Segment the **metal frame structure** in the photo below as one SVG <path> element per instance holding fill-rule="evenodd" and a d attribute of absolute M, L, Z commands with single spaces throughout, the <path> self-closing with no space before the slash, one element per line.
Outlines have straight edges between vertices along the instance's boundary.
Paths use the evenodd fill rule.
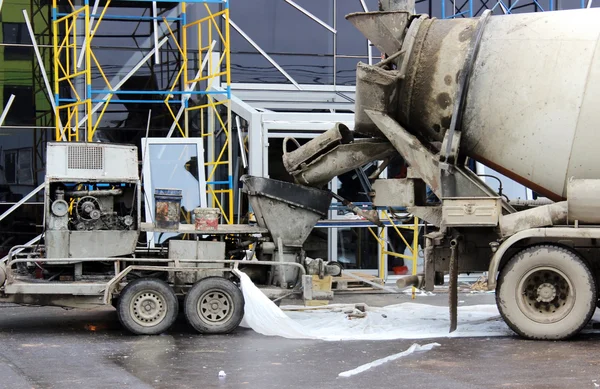
<path fill-rule="evenodd" d="M 70 12 L 60 12 L 57 0 L 53 0 L 52 7 L 53 22 L 54 99 L 56 110 L 56 140 L 92 142 L 104 114 L 111 103 L 155 104 L 164 103 L 173 121 L 173 125 L 166 137 L 171 137 L 174 132 L 182 137 L 189 137 L 191 113 L 199 110 L 200 137 L 208 139 L 210 160 L 204 163 L 209 170 L 206 184 L 211 195 L 212 206 L 220 209 L 226 223 L 233 223 L 234 202 L 231 141 L 231 87 L 229 37 L 229 0 L 195 0 L 184 2 L 169 0 L 181 7 L 178 16 L 157 16 L 156 2 L 152 2 L 153 16 L 118 15 L 107 11 L 119 1 L 107 0 L 101 12 L 97 14 L 98 0 L 91 11 L 89 0 L 77 7 L 70 2 Z M 138 20 L 153 23 L 154 37 L 154 50 L 143 58 L 148 61 L 153 55 L 158 64 L 160 47 L 170 40 L 176 47 L 181 59 L 180 66 L 168 90 L 120 90 L 126 79 L 136 71 L 136 67 L 115 85 L 107 77 L 93 50 L 93 39 L 103 20 Z M 187 3 L 204 4 L 207 16 L 195 21 L 188 21 Z M 206 59 L 194 77 L 190 76 L 191 61 L 194 57 Z M 93 89 L 92 84 L 92 72 L 99 73 L 105 85 L 103 89 Z M 158 38 L 158 22 L 163 23 L 167 33 L 165 37 Z M 221 4 L 221 10 L 215 13 L 211 10 L 208 3 Z M 170 23 L 180 23 L 181 34 L 175 33 Z M 211 88 L 214 82 L 219 82 L 224 89 L 220 91 Z M 150 97 L 143 99 L 127 98 L 127 95 L 143 95 Z M 190 104 L 192 95 L 201 101 L 197 104 Z M 178 123 L 183 113 L 184 125 Z M 220 53 L 214 49 L 218 42 Z M 205 119 L 214 125 L 209 128 Z M 173 106 L 179 106 L 177 115 Z M 226 168 L 226 173 L 222 174 L 221 169 Z M 217 100 L 215 94 L 223 97 Z M 188 49 L 197 46 L 196 50 Z M 64 96 L 66 90 L 69 96 Z M 119 98 L 113 99 L 116 94 Z"/>
<path fill-rule="evenodd" d="M 235 83 L 231 85 L 232 91 L 232 111 L 248 122 L 247 131 L 249 145 L 249 174 L 269 178 L 269 169 L 268 152 L 270 140 L 289 136 L 300 139 L 310 139 L 330 129 L 337 123 L 342 123 L 350 128 L 354 128 L 354 113 L 338 113 L 340 112 L 352 112 L 354 108 L 355 89 L 349 86 L 326 86 L 299 84 L 300 90 L 294 85 L 262 85 Z M 375 231 L 376 226 L 366 221 L 336 219 L 330 211 L 331 219 L 317 223 L 316 228 L 324 228 L 330 231 L 328 256 L 334 261 L 337 256 L 337 240 L 336 232 L 338 228 L 364 228 L 370 231 L 378 245 L 379 265 L 376 271 L 377 276 L 384 280 L 388 279 L 386 261 L 388 255 L 413 260 L 412 272 L 416 272 L 418 253 L 418 236 L 419 222 L 404 225 L 396 223 L 385 210 L 380 213 L 386 228 L 379 228 Z M 413 232 L 413 243 L 406 243 L 412 255 L 407 256 L 389 250 L 385 232 L 393 228 L 403 241 L 407 241 L 401 232 L 408 230 Z M 332 209 L 339 209 L 340 204 L 332 203 Z M 330 112 L 309 112 L 312 110 L 321 110 Z M 277 112 L 273 110 L 282 110 L 287 112 Z M 294 109 L 297 112 L 288 112 Z"/>
<path fill-rule="evenodd" d="M 402 224 L 396 223 L 389 215 L 387 210 L 380 211 L 385 221 L 386 219 L 390 224 L 385 228 L 380 228 L 378 233 L 375 233 L 372 227 L 369 227 L 369 231 L 379 244 L 380 246 L 379 278 L 387 280 L 386 257 L 387 255 L 399 258 L 406 259 L 411 261 L 411 274 L 416 276 L 418 269 L 418 264 L 419 252 L 418 254 L 419 221 L 418 217 L 413 217 L 413 223 L 409 224 Z M 410 256 L 388 250 L 388 241 L 386 238 L 386 232 L 389 228 L 393 228 L 399 238 L 403 241 L 410 252 Z M 413 238 L 411 243 L 408 242 L 401 230 L 410 230 L 413 234 Z M 412 286 L 412 298 L 415 298 L 416 287 Z"/>

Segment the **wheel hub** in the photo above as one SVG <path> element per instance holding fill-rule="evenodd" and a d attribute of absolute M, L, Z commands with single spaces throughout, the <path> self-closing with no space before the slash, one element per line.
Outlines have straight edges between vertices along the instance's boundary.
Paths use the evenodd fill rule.
<path fill-rule="evenodd" d="M 162 321 L 166 314 L 166 306 L 164 297 L 158 293 L 151 291 L 139 292 L 132 301 L 130 308 L 133 320 L 143 326 L 152 326 Z"/>
<path fill-rule="evenodd" d="M 230 297 L 226 294 L 220 291 L 208 291 L 198 300 L 198 311 L 199 315 L 205 322 L 214 323 L 223 322 L 229 319 L 233 312 L 233 305 Z"/>
<path fill-rule="evenodd" d="M 540 268 L 532 270 L 523 277 L 520 283 L 521 298 L 519 304 L 521 311 L 531 319 L 540 323 L 552 323 L 563 319 L 571 309 L 574 303 L 574 297 L 569 283 L 563 273 L 554 268 Z"/>
<path fill-rule="evenodd" d="M 555 286 L 547 282 L 542 284 L 537 288 L 537 301 L 546 303 L 550 302 L 554 300 L 556 296 L 556 288 Z"/>

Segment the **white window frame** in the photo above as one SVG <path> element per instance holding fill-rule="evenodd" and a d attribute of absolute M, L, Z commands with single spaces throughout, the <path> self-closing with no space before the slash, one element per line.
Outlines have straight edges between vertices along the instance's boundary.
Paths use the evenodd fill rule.
<path fill-rule="evenodd" d="M 145 218 L 146 222 L 153 222 L 154 218 L 154 213 L 153 211 L 155 207 L 154 194 L 147 191 L 153 188 L 152 179 L 149 150 L 151 145 L 188 145 L 195 146 L 198 160 L 198 187 L 200 195 L 200 207 L 207 208 L 207 188 L 205 174 L 205 158 L 203 144 L 203 138 L 142 138 L 142 145 L 143 167 L 142 171 L 143 177 L 143 187 L 145 195 Z M 154 233 L 147 233 L 147 243 L 150 248 L 155 247 L 154 237 Z"/>

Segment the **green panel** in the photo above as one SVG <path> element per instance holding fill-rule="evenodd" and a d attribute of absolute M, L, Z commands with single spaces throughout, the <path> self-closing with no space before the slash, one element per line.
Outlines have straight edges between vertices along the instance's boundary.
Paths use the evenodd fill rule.
<path fill-rule="evenodd" d="M 4 98 L 4 86 L 25 86 L 30 87 L 36 92 L 35 99 L 36 111 L 41 112 L 50 111 L 51 107 L 46 96 L 46 90 L 43 82 L 39 86 L 37 79 L 42 77 L 33 77 L 34 64 L 37 64 L 32 47 L 30 50 L 30 56 L 26 59 L 5 59 L 6 46 L 0 46 L 0 103 L 3 108 L 5 103 Z M 28 36 L 22 11 L 23 9 L 27 10 L 30 18 L 35 13 L 33 24 L 37 38 L 38 44 L 51 44 L 50 33 L 47 24 L 47 20 L 49 20 L 49 6 L 43 6 L 39 9 L 36 4 L 32 8 L 32 1 L 26 0 L 11 0 L 4 2 L 1 12 L 0 31 L 0 42 L 4 42 L 4 23 L 22 23 L 23 32 Z M 51 58 L 52 50 L 48 48 L 41 49 L 44 57 L 44 65 L 49 73 L 51 69 Z M 48 73 L 49 80 L 53 80 L 53 75 Z"/>

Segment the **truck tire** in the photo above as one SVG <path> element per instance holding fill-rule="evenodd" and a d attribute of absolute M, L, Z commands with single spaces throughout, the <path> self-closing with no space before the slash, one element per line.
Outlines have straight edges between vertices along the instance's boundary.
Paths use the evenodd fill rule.
<path fill-rule="evenodd" d="M 242 293 L 238 287 L 232 282 L 222 277 L 208 277 L 197 282 L 187 293 L 184 304 L 184 311 L 188 321 L 194 329 L 203 334 L 224 334 L 229 333 L 239 326 L 244 314 L 244 298 Z"/>
<path fill-rule="evenodd" d="M 496 302 L 501 315 L 510 328 L 521 336 L 530 339 L 549 339 L 558 340 L 568 338 L 578 333 L 590 320 L 595 310 L 597 301 L 595 279 L 586 263 L 575 253 L 562 247 L 551 245 L 536 245 L 523 250 L 515 255 L 502 270 L 499 276 L 496 292 Z"/>
<path fill-rule="evenodd" d="M 135 334 L 144 335 L 153 335 L 162 333 L 170 328 L 176 319 L 178 312 L 178 300 L 172 288 L 165 282 L 157 279 L 147 278 L 141 278 L 131 282 L 125 287 L 118 300 L 117 305 L 117 311 L 119 320 L 126 329 Z"/>

